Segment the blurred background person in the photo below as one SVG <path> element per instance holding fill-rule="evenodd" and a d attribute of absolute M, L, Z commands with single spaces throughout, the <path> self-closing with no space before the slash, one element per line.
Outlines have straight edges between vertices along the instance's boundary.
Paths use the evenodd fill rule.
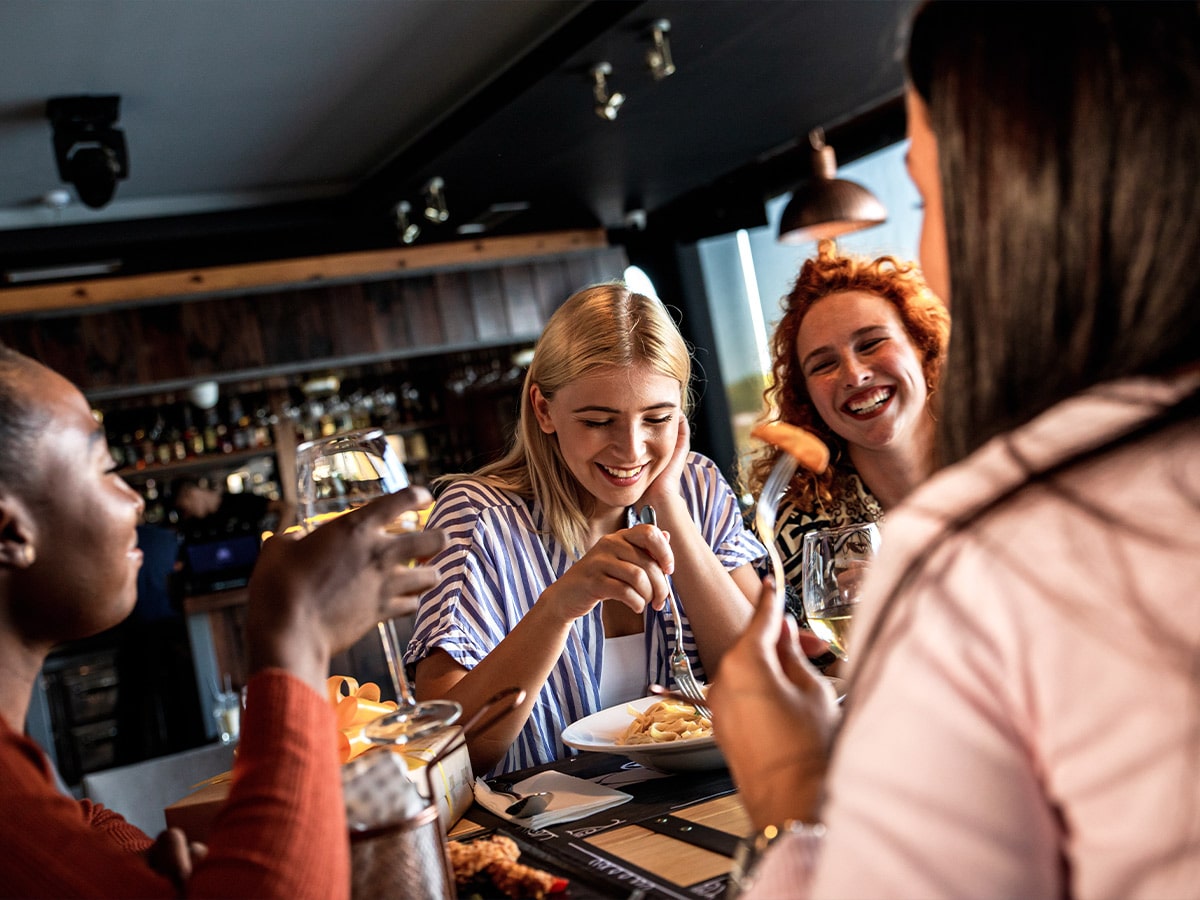
<path fill-rule="evenodd" d="M 171 486 L 172 504 L 177 514 L 180 531 L 185 540 L 208 539 L 243 533 L 259 535 L 265 530 L 278 530 L 292 523 L 295 511 L 285 501 L 272 499 L 249 492 L 233 493 L 215 488 L 190 477 L 174 479 Z"/>

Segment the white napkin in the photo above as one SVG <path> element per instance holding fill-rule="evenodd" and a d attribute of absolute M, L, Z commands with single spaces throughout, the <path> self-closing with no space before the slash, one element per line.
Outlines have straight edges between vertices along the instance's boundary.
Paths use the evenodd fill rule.
<path fill-rule="evenodd" d="M 495 815 L 533 831 L 554 824 L 573 821 L 603 810 L 620 805 L 632 799 L 632 795 L 596 784 L 592 782 L 562 773 L 546 771 L 514 783 L 513 790 L 521 795 L 541 791 L 551 791 L 554 795 L 545 811 L 527 819 L 516 819 L 504 814 L 504 810 L 516 801 L 508 794 L 494 792 L 480 777 L 475 780 L 474 794 L 477 801 Z"/>

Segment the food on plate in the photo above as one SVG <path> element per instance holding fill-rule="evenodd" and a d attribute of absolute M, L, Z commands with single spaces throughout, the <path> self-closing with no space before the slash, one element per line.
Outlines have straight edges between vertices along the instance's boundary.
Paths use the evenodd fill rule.
<path fill-rule="evenodd" d="M 568 885 L 567 880 L 517 862 L 521 852 L 512 839 L 502 835 L 494 835 L 468 842 L 450 841 L 447 846 L 449 858 L 455 875 L 456 886 L 460 889 L 486 878 L 497 889 L 513 900 L 529 899 L 542 900 L 548 895 L 564 891 Z"/>
<path fill-rule="evenodd" d="M 693 705 L 678 700 L 668 699 L 657 702 L 642 712 L 631 709 L 635 716 L 634 720 L 616 741 L 617 745 L 634 745 L 684 740 L 712 735 L 712 723 L 708 718 L 700 715 Z"/>
<path fill-rule="evenodd" d="M 812 432 L 804 428 L 777 421 L 758 423 L 751 431 L 752 436 L 770 443 L 791 455 L 808 470 L 818 474 L 823 473 L 829 464 L 830 454 L 828 446 Z"/>

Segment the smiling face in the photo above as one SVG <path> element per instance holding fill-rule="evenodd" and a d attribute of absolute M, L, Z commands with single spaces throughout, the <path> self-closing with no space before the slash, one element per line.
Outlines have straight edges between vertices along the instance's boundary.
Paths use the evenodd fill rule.
<path fill-rule="evenodd" d="M 643 362 L 628 368 L 605 367 L 569 383 L 548 399 L 536 384 L 531 389 L 532 406 L 542 432 L 556 435 L 563 460 L 578 482 L 595 500 L 595 508 L 589 512 L 593 521 L 607 520 L 635 503 L 670 460 L 676 443 L 681 412 L 681 386 L 678 380 L 659 373 Z"/>
<path fill-rule="evenodd" d="M 20 491 L 23 531 L 33 550 L 34 560 L 12 583 L 20 595 L 16 617 L 27 638 L 57 642 L 85 637 L 120 623 L 131 611 L 136 601 L 136 577 L 142 561 L 136 531 L 145 503 L 116 473 L 102 427 L 95 420 L 85 398 L 75 387 L 52 371 L 38 367 L 31 379 L 40 408 L 47 417 L 26 470 L 27 482 Z"/>
<path fill-rule="evenodd" d="M 801 322 L 796 341 L 796 351 L 805 385 L 817 413 L 830 428 L 849 443 L 870 449 L 883 449 L 898 441 L 915 440 L 925 424 L 927 388 L 922 366 L 895 307 L 881 296 L 863 291 L 847 291 L 828 295 L 815 303 Z"/>

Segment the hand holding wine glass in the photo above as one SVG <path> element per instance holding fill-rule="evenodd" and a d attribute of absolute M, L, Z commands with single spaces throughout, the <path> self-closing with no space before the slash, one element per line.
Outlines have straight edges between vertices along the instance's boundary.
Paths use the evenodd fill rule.
<path fill-rule="evenodd" d="M 300 506 L 305 529 L 312 533 L 384 496 L 410 488 L 407 473 L 381 428 L 370 428 L 305 442 L 296 449 Z M 440 700 L 417 703 L 403 670 L 402 651 L 393 622 L 388 618 L 378 622 L 377 626 L 399 708 L 387 718 L 389 742 L 401 743 L 453 723 L 461 714 L 461 707 L 452 701 Z M 418 531 L 419 524 L 415 509 L 409 509 L 385 524 L 385 531 L 395 535 Z"/>
<path fill-rule="evenodd" d="M 873 522 L 810 532 L 804 535 L 802 557 L 802 597 L 806 620 L 816 635 L 828 642 L 833 653 L 843 660 L 847 659 L 847 639 L 855 606 L 860 598 L 860 592 L 867 570 L 879 547 L 879 528 Z"/>
<path fill-rule="evenodd" d="M 429 567 L 410 565 L 412 559 L 432 557 L 445 546 L 445 536 L 439 531 L 394 535 L 386 529 L 395 518 L 430 503 L 428 491 L 414 487 L 381 499 L 356 513 L 353 521 L 348 517 L 301 538 L 290 535 L 271 538 L 264 543 L 249 586 L 250 597 L 246 628 L 248 661 L 251 672 L 266 668 L 282 668 L 305 680 L 324 696 L 330 657 L 353 643 L 381 619 L 413 612 L 419 596 L 437 583 L 437 572 Z"/>

